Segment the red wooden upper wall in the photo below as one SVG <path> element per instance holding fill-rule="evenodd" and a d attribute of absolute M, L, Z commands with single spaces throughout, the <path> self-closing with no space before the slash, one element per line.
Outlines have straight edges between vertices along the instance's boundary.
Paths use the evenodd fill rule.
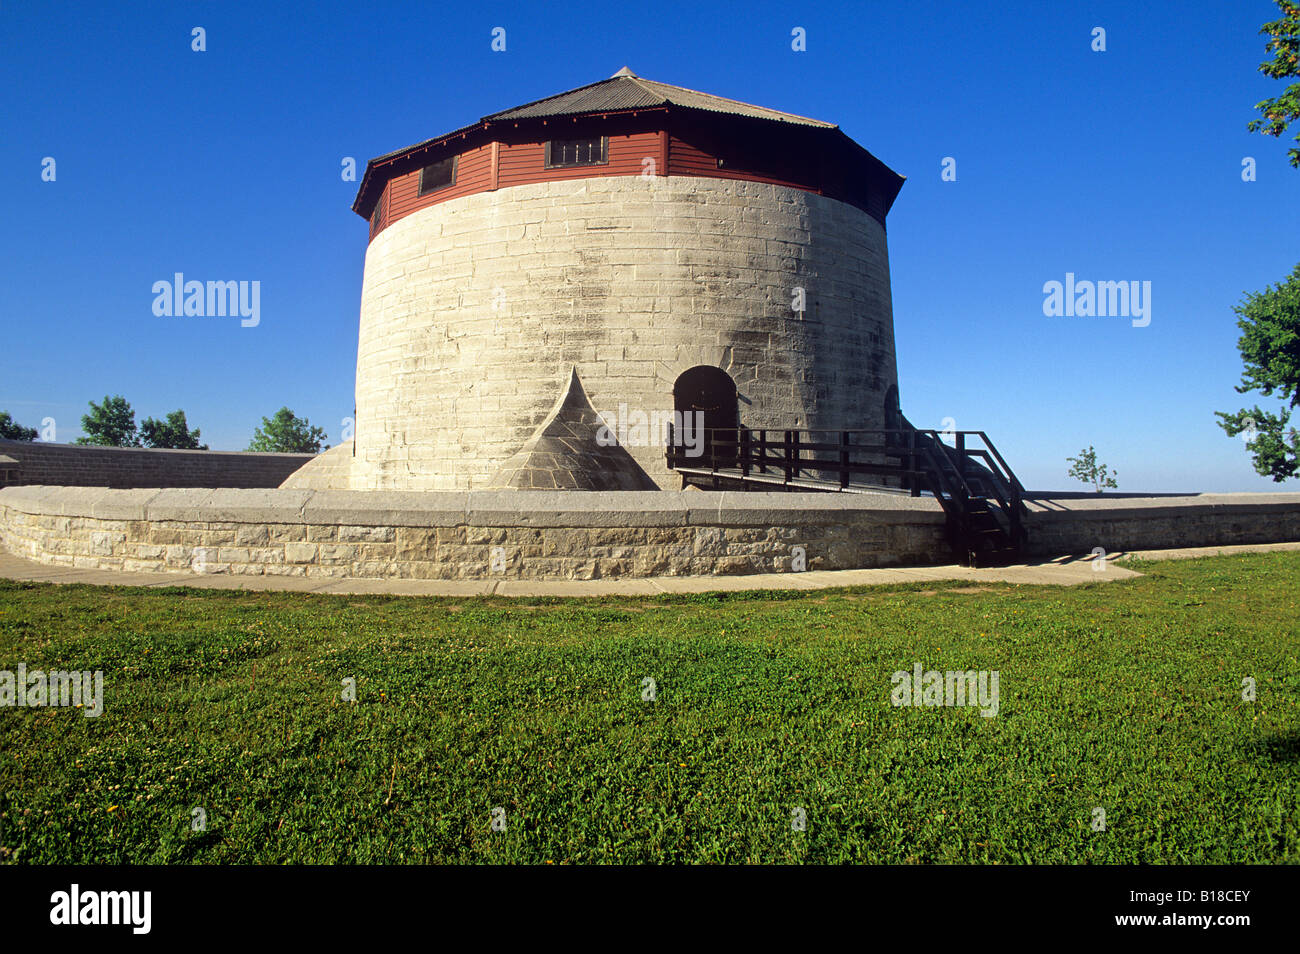
<path fill-rule="evenodd" d="M 654 158 L 658 162 L 660 136 L 655 130 L 617 135 L 612 133 L 608 138 L 607 163 L 600 165 L 545 168 L 545 142 L 501 143 L 498 187 L 505 187 L 544 181 L 587 178 L 595 176 L 617 176 L 638 175 L 642 173 L 644 157 Z M 557 138 L 578 135 L 559 126 L 557 130 Z"/>
<path fill-rule="evenodd" d="M 412 168 L 391 177 L 378 200 L 379 230 L 372 228 L 372 237 L 392 223 L 420 209 L 474 193 L 538 182 L 596 177 L 641 175 L 648 169 L 646 159 L 654 160 L 654 174 L 732 179 L 778 184 L 841 198 L 863 209 L 884 223 L 884 208 L 880 198 L 858 177 L 812 153 L 793 148 L 774 137 L 748 141 L 717 133 L 707 125 L 686 126 L 669 132 L 663 129 L 634 129 L 609 123 L 598 130 L 608 136 L 607 160 L 604 164 L 546 168 L 546 142 L 534 129 L 527 139 L 508 140 L 522 131 L 502 127 L 497 139 L 457 151 L 455 140 L 417 160 L 432 162 L 457 154 L 455 184 L 420 197 L 420 167 Z M 566 138 L 598 134 L 592 127 L 565 121 L 547 122 L 547 138 Z"/>
<path fill-rule="evenodd" d="M 668 170 L 670 175 L 708 177 L 763 182 L 805 189 L 809 191 L 821 192 L 820 187 L 812 184 L 818 179 L 815 175 L 799 175 L 793 172 L 782 174 L 772 170 L 757 170 L 752 167 L 743 169 L 738 163 L 729 163 L 724 157 L 720 166 L 717 153 L 674 136 L 670 141 Z"/>
<path fill-rule="evenodd" d="M 383 218 L 385 226 L 415 211 L 433 204 L 491 189 L 492 161 L 492 148 L 490 143 L 459 154 L 457 161 L 456 177 L 453 185 L 422 196 L 418 195 L 421 172 L 417 169 L 391 179 L 381 201 L 387 204 Z"/>

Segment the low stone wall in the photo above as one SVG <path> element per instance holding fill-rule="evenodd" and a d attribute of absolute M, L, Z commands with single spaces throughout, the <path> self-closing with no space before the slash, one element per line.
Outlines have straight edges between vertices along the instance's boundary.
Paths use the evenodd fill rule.
<path fill-rule="evenodd" d="M 126 490 L 15 486 L 0 491 L 0 544 L 17 555 L 45 563 L 83 568 L 321 577 L 448 579 L 502 578 L 559 579 L 763 573 L 795 569 L 798 547 L 809 571 L 948 561 L 942 510 L 932 501 L 890 496 L 679 492 L 586 492 L 572 491 L 392 492 L 280 490 Z"/>
<path fill-rule="evenodd" d="M 1098 546 L 1108 553 L 1131 550 L 1300 541 L 1300 493 L 1239 493 L 1144 497 L 1101 495 L 1044 496 L 1028 501 L 1029 554 L 1045 556 L 1088 553 Z"/>
<path fill-rule="evenodd" d="M 0 456 L 11 458 L 16 462 L 0 470 L 0 486 L 26 486 L 47 485 L 123 488 L 183 487 L 188 488 L 274 488 L 316 455 L 107 447 L 0 440 Z"/>
<path fill-rule="evenodd" d="M 951 562 L 943 513 L 935 500 L 888 494 L 518 491 L 409 492 L 272 489 L 121 489 L 66 487 L 11 487 L 0 490 L 0 545 L 19 556 L 50 564 L 92 569 L 325 577 L 448 579 L 502 578 L 579 580 L 618 577 L 698 576 L 796 571 L 800 548 L 805 569 L 825 570 Z M 1128 550 L 1300 540 L 1300 494 L 1239 494 L 1154 498 L 1040 498 L 1029 501 L 1031 553 L 1047 556 Z"/>

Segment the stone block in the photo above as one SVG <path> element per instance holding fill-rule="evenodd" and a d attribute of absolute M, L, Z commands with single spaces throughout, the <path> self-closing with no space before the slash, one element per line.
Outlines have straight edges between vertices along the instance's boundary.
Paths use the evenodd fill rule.
<path fill-rule="evenodd" d="M 264 524 L 248 524 L 236 528 L 234 541 L 237 545 L 261 547 L 267 545 L 270 541 L 270 534 L 268 526 Z"/>
<path fill-rule="evenodd" d="M 284 548 L 285 563 L 294 564 L 308 564 L 316 561 L 319 554 L 319 545 L 312 543 L 285 543 Z"/>
<path fill-rule="evenodd" d="M 402 526 L 429 527 L 455 526 L 465 522 L 467 494 L 460 492 L 408 492 L 384 490 L 364 491 L 317 491 L 304 509 L 304 519 L 312 523 L 393 528 Z"/>

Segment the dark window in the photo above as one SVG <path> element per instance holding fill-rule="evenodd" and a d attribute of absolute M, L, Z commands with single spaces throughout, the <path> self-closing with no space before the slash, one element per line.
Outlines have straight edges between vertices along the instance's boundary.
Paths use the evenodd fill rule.
<path fill-rule="evenodd" d="M 371 221 L 371 239 L 381 231 L 383 225 L 383 192 L 380 197 L 372 214 Z"/>
<path fill-rule="evenodd" d="M 548 141 L 546 148 L 546 164 L 547 168 L 603 164 L 606 162 L 607 137 L 590 138 Z"/>
<path fill-rule="evenodd" d="M 421 172 L 419 191 L 420 196 L 454 185 L 456 176 L 457 156 L 452 156 L 424 167 Z"/>

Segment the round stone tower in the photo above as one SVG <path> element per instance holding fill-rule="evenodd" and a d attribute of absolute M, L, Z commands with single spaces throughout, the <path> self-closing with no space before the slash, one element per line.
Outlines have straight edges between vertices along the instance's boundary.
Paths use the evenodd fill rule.
<path fill-rule="evenodd" d="M 664 460 L 664 424 L 682 413 L 700 412 L 706 426 L 849 429 L 891 427 L 898 400 L 885 220 L 903 179 L 831 124 L 642 79 L 624 69 L 610 79 L 490 116 L 464 128 L 373 160 L 368 165 L 353 209 L 371 222 L 360 314 L 355 433 L 347 484 L 355 489 L 456 490 L 508 487 L 610 489 L 677 485 Z"/>

